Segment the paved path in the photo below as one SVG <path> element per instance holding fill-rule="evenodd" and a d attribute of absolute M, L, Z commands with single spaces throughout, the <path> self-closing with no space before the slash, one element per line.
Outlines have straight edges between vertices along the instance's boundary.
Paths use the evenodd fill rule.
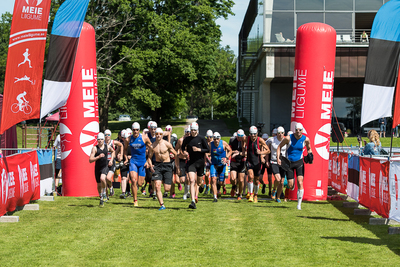
<path fill-rule="evenodd" d="M 201 120 L 197 120 L 197 122 L 199 125 L 200 135 L 201 135 L 205 136 L 207 131 L 207 130 L 211 129 L 214 133 L 216 131 L 220 133 L 221 136 L 231 136 L 233 135 L 229 132 L 227 127 L 223 120 L 216 120 L 218 119 L 212 120 L 203 120 L 199 119 Z M 187 120 L 187 124 L 189 124 L 195 120 Z"/>

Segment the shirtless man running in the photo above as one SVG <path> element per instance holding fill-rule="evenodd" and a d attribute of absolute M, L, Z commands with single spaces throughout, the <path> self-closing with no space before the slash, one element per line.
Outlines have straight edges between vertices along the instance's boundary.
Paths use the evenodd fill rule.
<path fill-rule="evenodd" d="M 173 171 L 170 155 L 171 152 L 175 157 L 177 154 L 173 147 L 171 143 L 163 139 L 163 131 L 161 128 L 157 128 L 155 132 L 156 134 L 156 141 L 152 145 L 150 150 L 149 148 L 149 156 L 147 160 L 148 166 L 153 167 L 154 171 L 152 177 L 155 184 L 156 193 L 160 206 L 161 206 L 159 210 L 166 210 L 163 200 L 163 195 L 161 191 L 161 185 L 163 181 L 164 187 L 165 192 L 169 192 L 171 188 Z M 154 166 L 151 160 L 153 155 L 155 155 L 155 159 Z"/>

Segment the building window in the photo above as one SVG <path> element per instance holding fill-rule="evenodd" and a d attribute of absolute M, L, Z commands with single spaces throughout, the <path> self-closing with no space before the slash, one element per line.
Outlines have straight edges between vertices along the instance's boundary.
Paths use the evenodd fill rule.
<path fill-rule="evenodd" d="M 326 13 L 325 16 L 325 23 L 333 27 L 338 33 L 345 34 L 351 34 L 352 32 L 352 13 L 334 12 L 330 12 L 332 13 Z"/>
<path fill-rule="evenodd" d="M 297 14 L 297 28 L 298 28 L 302 25 L 311 22 L 319 22 L 324 23 L 323 14 L 323 13 L 305 12 L 300 12 L 298 13 Z"/>
<path fill-rule="evenodd" d="M 296 0 L 296 10 L 323 10 L 324 7 L 323 2 L 325 1 L 321 0 Z"/>
<path fill-rule="evenodd" d="M 377 11 L 383 4 L 383 0 L 355 0 L 355 10 L 358 11 Z"/>
<path fill-rule="evenodd" d="M 294 0 L 274 0 L 273 6 L 273 10 L 294 10 Z"/>
<path fill-rule="evenodd" d="M 287 39 L 294 40 L 294 13 L 292 12 L 274 12 L 272 16 L 272 19 L 271 42 L 279 42 L 277 39 L 276 34 L 278 34 L 282 33 L 283 38 Z"/>
<path fill-rule="evenodd" d="M 353 9 L 353 0 L 325 0 L 325 10 L 329 10 L 336 11 L 336 10 L 341 11 L 352 11 Z"/>

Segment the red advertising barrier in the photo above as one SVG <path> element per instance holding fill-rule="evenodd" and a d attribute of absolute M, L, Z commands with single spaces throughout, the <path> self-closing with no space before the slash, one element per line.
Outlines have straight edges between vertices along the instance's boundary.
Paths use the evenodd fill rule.
<path fill-rule="evenodd" d="M 360 169 L 359 192 L 359 203 L 364 206 L 368 207 L 372 211 L 374 211 L 383 217 L 388 218 L 390 209 L 389 198 L 390 197 L 389 190 L 389 161 L 382 161 L 378 159 L 360 157 Z"/>
<path fill-rule="evenodd" d="M 348 171 L 348 154 L 346 153 L 341 153 L 331 152 L 330 158 L 331 157 L 332 158 L 331 165 L 331 174 L 330 172 L 331 180 L 331 184 L 332 188 L 341 193 L 346 194 L 347 194 Z"/>
<path fill-rule="evenodd" d="M 336 41 L 336 32 L 331 26 L 321 23 L 308 23 L 299 27 L 297 31 L 296 40 L 295 62 L 293 88 L 292 100 L 291 123 L 291 129 L 294 133 L 294 127 L 296 123 L 302 123 L 304 128 L 303 132 L 310 140 L 314 158 L 313 164 L 306 164 L 304 176 L 304 200 L 324 200 L 327 198 L 328 172 L 332 105 L 335 63 Z M 293 199 L 297 199 L 297 189 L 290 192 L 289 198 Z"/>
<path fill-rule="evenodd" d="M 19 154 L 0 159 L 1 180 L 0 215 L 4 214 L 8 211 L 14 211 L 17 206 L 22 206 L 29 203 L 32 200 L 36 200 L 40 198 L 40 174 L 37 151 L 27 152 L 28 153 Z"/>
<path fill-rule="evenodd" d="M 89 158 L 92 147 L 96 144 L 99 130 L 98 107 L 97 76 L 95 40 L 95 34 L 94 29 L 90 24 L 84 23 L 82 29 L 77 51 L 72 80 L 70 96 L 66 104 L 60 110 L 60 124 L 62 155 L 63 185 L 63 196 L 98 196 L 97 187 L 94 172 L 95 164 L 89 164 Z"/>

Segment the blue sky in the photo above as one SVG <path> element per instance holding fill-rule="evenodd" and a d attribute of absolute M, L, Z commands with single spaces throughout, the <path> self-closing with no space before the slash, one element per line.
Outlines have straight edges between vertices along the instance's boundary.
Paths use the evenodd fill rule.
<path fill-rule="evenodd" d="M 234 6 L 232 10 L 235 14 L 235 16 L 229 16 L 227 20 L 221 19 L 217 20 L 217 22 L 221 27 L 222 35 L 223 33 L 222 39 L 221 46 L 225 47 L 228 44 L 237 56 L 238 50 L 238 36 L 249 1 L 250 0 L 236 0 Z M 7 11 L 11 13 L 14 6 L 15 0 L 1 0 L 0 9 L 0 15 Z"/>

